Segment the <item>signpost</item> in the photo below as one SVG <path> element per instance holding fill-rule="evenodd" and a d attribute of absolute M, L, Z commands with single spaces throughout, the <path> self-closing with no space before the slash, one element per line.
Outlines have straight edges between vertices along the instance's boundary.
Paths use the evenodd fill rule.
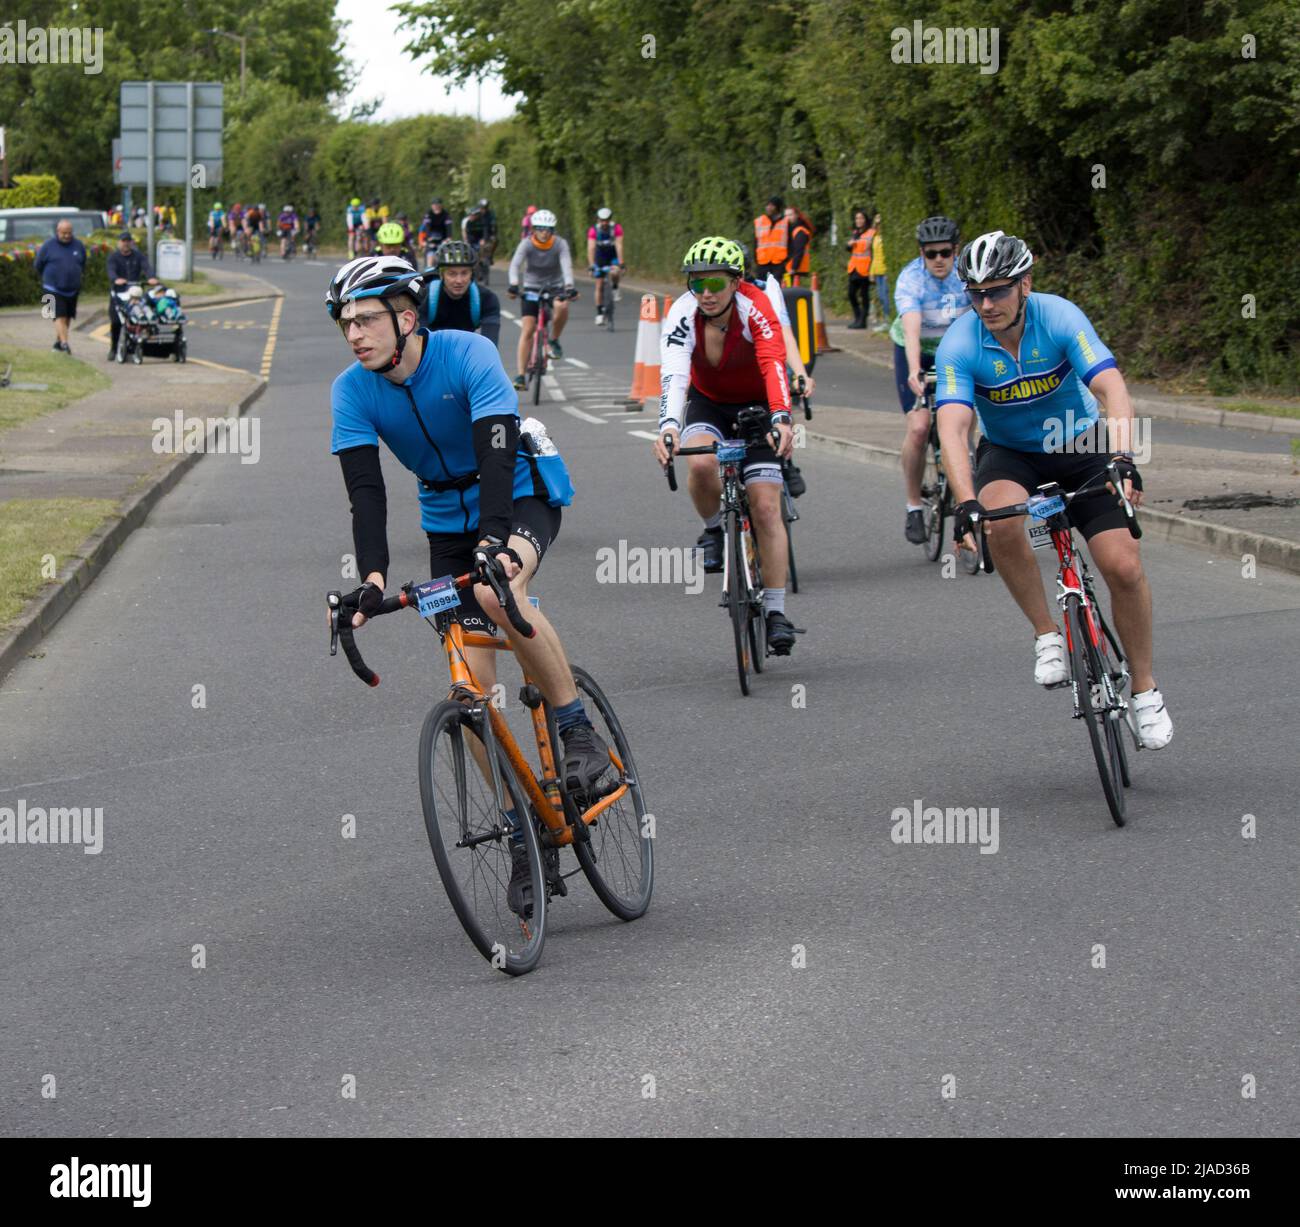
<path fill-rule="evenodd" d="M 122 82 L 120 89 L 121 136 L 119 181 L 124 184 L 146 184 L 148 252 L 153 257 L 155 187 L 185 187 L 186 280 L 193 276 L 193 187 L 218 187 L 222 177 L 223 85 L 217 82 L 147 82 Z"/>

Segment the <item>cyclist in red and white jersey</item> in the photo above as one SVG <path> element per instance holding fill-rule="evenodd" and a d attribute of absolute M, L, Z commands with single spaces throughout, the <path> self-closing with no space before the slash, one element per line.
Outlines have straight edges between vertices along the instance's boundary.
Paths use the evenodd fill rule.
<path fill-rule="evenodd" d="M 662 466 L 669 458 L 668 448 L 734 440 L 739 411 L 755 404 L 767 406 L 779 444 L 748 447 L 743 473 L 753 524 L 763 561 L 768 642 L 773 654 L 789 655 L 797 633 L 784 611 L 789 546 L 781 506 L 782 478 L 780 460 L 790 457 L 793 446 L 790 398 L 785 362 L 785 346 L 779 321 L 766 292 L 743 280 L 744 254 L 739 245 L 723 236 L 700 239 L 687 252 L 682 267 L 688 278 L 688 292 L 678 298 L 667 316 L 661 342 L 661 399 L 659 433 L 654 449 Z M 722 570 L 721 477 L 715 457 L 689 456 L 688 491 L 704 523 L 705 571 Z"/>

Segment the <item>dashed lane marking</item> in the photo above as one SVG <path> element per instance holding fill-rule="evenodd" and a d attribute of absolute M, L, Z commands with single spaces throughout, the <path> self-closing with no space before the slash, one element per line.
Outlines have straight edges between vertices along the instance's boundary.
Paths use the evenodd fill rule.
<path fill-rule="evenodd" d="M 561 410 L 580 420 L 594 424 L 598 424 L 602 425 L 607 424 L 604 419 L 587 413 L 569 404 L 563 404 L 559 406 Z"/>
<path fill-rule="evenodd" d="M 276 298 L 268 331 L 268 337 L 262 356 L 260 374 L 265 379 L 269 379 L 278 333 L 278 325 L 284 301 L 283 297 Z"/>

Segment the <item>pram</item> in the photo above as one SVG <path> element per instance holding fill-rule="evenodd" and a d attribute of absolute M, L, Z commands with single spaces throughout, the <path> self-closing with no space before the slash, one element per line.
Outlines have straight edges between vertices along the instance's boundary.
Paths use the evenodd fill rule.
<path fill-rule="evenodd" d="M 132 284 L 114 293 L 113 302 L 121 323 L 115 359 L 120 363 L 130 360 L 139 366 L 144 357 L 169 358 L 177 362 L 185 362 L 187 347 L 184 325 L 187 321 L 176 292 L 163 285 L 152 286 L 147 294 L 139 284 Z"/>

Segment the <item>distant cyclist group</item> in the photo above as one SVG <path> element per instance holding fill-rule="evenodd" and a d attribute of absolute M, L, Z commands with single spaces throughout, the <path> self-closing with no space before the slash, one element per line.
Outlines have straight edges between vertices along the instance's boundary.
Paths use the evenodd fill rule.
<path fill-rule="evenodd" d="M 265 203 L 246 205 L 236 201 L 227 210 L 219 200 L 214 204 L 207 217 L 210 257 L 215 260 L 222 260 L 227 244 L 233 249 L 237 259 L 249 259 L 254 262 L 260 261 L 267 252 L 272 237 L 278 238 L 281 258 L 287 260 L 294 256 L 300 239 L 308 256 L 315 254 L 321 222 L 320 211 L 315 205 L 301 217 L 292 204 L 285 204 L 274 218 Z"/>

